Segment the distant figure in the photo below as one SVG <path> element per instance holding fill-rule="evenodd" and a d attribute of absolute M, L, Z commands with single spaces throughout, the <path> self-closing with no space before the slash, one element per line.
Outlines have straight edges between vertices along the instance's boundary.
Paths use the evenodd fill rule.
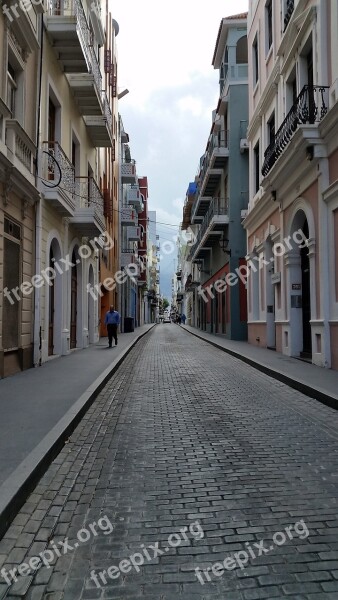
<path fill-rule="evenodd" d="M 186 319 L 186 315 L 183 313 L 181 316 L 181 320 L 183 324 L 184 325 L 185 325 Z"/>
<path fill-rule="evenodd" d="M 177 324 L 181 325 L 179 324 L 181 324 L 181 317 L 179 314 L 177 317 Z"/>
<path fill-rule="evenodd" d="M 117 337 L 117 329 L 120 322 L 120 315 L 117 311 L 116 312 L 111 304 L 110 309 L 106 314 L 104 323 L 107 327 L 108 338 L 109 344 L 109 348 L 113 347 L 112 346 L 112 342 L 113 336 L 115 341 L 116 346 L 118 342 Z"/>

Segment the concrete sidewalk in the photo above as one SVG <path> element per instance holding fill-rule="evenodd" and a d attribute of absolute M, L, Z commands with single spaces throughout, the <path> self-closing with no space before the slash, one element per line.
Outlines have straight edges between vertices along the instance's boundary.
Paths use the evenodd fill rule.
<path fill-rule="evenodd" d="M 337 410 L 338 408 L 338 371 L 319 367 L 296 358 L 293 358 L 277 352 L 264 348 L 259 348 L 243 341 L 234 341 L 228 340 L 221 335 L 213 335 L 187 325 L 181 326 L 180 327 L 191 334 L 210 343 L 214 346 L 254 367 L 272 377 Z"/>
<path fill-rule="evenodd" d="M 0 428 L 0 538 L 5 525 L 22 503 L 30 490 L 48 464 L 58 452 L 97 394 L 137 341 L 155 325 L 144 325 L 131 333 L 119 334 L 118 347 L 108 348 L 107 338 L 101 338 L 99 342 L 83 350 L 75 350 L 69 355 L 51 359 L 38 368 L 30 369 L 16 375 L 0 380 L 0 407 L 1 411 Z"/>

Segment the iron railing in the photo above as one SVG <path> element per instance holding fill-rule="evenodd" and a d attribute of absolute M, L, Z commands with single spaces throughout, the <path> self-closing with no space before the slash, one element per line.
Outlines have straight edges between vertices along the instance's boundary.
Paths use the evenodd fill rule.
<path fill-rule="evenodd" d="M 297 98 L 295 103 L 287 115 L 264 154 L 264 161 L 262 169 L 262 175 L 266 176 L 286 147 L 299 126 L 305 124 L 313 124 L 322 120 L 328 110 L 328 99 L 327 101 L 329 86 L 323 86 L 305 85 Z"/>
<path fill-rule="evenodd" d="M 228 199 L 218 198 L 213 198 L 210 204 L 210 206 L 203 220 L 194 243 L 191 247 L 189 253 L 187 260 L 189 261 L 191 260 L 200 244 L 203 237 L 210 224 L 211 221 L 214 216 L 224 215 L 228 215 Z"/>
<path fill-rule="evenodd" d="M 211 136 L 211 138 L 209 142 L 208 147 L 203 159 L 199 175 L 199 181 L 201 186 L 207 171 L 208 170 L 213 153 L 215 151 L 222 148 L 228 148 L 229 132 L 225 130 Z"/>
<path fill-rule="evenodd" d="M 42 180 L 46 181 L 51 188 L 54 181 L 56 186 L 59 184 L 62 189 L 74 197 L 75 191 L 75 171 L 74 166 L 69 159 L 60 144 L 56 141 L 45 141 L 42 145 L 43 150 L 42 159 Z M 78 197 L 75 197 L 75 204 L 78 204 Z"/>
<path fill-rule="evenodd" d="M 76 194 L 79 199 L 79 203 L 80 207 L 90 207 L 92 206 L 102 214 L 103 214 L 104 210 L 104 199 L 99 187 L 96 182 L 92 176 L 84 176 L 80 177 L 76 177 L 75 180 Z"/>

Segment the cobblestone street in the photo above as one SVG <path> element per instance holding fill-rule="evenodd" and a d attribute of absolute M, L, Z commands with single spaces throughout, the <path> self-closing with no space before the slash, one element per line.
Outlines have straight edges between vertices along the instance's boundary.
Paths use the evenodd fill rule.
<path fill-rule="evenodd" d="M 288 598 L 295 600 L 338 599 L 338 412 L 331 409 L 274 380 L 173 325 L 158 325 L 136 345 L 91 407 L 57 458 L 49 468 L 0 543 L 0 566 L 4 570 L 0 579 L 0 599 L 63 600 L 127 599 L 166 600 L 246 600 Z M 37 561 L 28 562 L 42 553 L 44 564 L 40 567 Z"/>

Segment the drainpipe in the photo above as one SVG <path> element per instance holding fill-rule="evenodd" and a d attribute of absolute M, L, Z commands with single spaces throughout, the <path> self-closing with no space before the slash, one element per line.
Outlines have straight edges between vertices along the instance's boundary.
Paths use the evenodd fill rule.
<path fill-rule="evenodd" d="M 39 149 L 40 127 L 40 119 L 42 84 L 42 69 L 43 47 L 43 32 L 44 26 L 43 19 L 43 15 L 40 15 L 40 52 L 38 62 L 39 75 L 38 84 L 38 99 L 36 117 L 37 126 L 36 135 L 35 177 L 35 186 L 38 191 L 41 185 L 38 177 L 39 167 Z M 34 289 L 34 318 L 33 341 L 33 358 L 34 366 L 41 366 L 42 362 L 42 332 L 40 323 L 41 313 L 40 315 L 41 303 L 41 288 L 36 286 Z M 41 199 L 41 193 L 39 193 L 39 197 L 35 204 L 35 274 L 41 274 L 41 252 L 42 222 Z"/>

